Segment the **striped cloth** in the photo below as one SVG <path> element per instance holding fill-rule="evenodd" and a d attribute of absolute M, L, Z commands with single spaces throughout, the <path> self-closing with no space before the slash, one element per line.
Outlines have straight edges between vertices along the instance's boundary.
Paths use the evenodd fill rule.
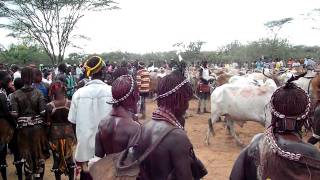
<path fill-rule="evenodd" d="M 137 75 L 136 77 L 138 88 L 140 93 L 148 93 L 150 89 L 150 75 L 148 71 L 144 69 L 142 69 L 137 71 Z"/>

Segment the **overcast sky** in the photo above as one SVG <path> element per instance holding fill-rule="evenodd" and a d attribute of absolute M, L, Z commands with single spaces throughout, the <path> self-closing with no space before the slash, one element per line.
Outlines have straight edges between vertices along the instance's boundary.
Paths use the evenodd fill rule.
<path fill-rule="evenodd" d="M 291 43 L 295 44 L 314 45 L 320 45 L 320 31 L 312 30 L 312 25 L 309 21 L 305 21 L 300 14 L 309 12 L 315 8 L 320 8 L 320 0 L 116 0 L 119 4 L 120 10 L 116 10 L 96 13 L 89 13 L 80 21 L 75 32 L 90 37 L 90 41 L 77 42 L 85 49 L 79 50 L 68 48 L 67 53 L 78 51 L 88 53 L 97 53 L 115 51 L 119 50 L 124 51 L 141 53 L 150 52 L 174 50 L 172 45 L 177 42 L 186 42 L 199 40 L 207 42 L 204 47 L 204 50 L 215 50 L 219 47 L 232 41 L 237 40 L 244 43 L 266 37 L 270 35 L 264 26 L 264 22 L 290 17 L 295 18 L 295 21 L 287 25 L 281 30 L 280 37 L 289 39 Z M 6 31 L 0 30 L 0 43 L 6 45 L 16 41 L 5 37 Z"/>

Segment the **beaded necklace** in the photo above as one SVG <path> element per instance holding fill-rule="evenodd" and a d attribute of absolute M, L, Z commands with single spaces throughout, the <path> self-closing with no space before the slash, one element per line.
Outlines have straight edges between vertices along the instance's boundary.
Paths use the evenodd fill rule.
<path fill-rule="evenodd" d="M 152 117 L 152 119 L 156 120 L 165 121 L 171 124 L 172 125 L 177 127 L 181 129 L 184 129 L 184 127 L 183 127 L 172 113 L 164 108 L 157 108 L 155 112 L 153 112 Z"/>

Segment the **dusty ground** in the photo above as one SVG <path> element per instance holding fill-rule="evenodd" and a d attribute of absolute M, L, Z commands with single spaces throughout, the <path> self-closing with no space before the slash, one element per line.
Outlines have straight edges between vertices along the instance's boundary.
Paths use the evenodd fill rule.
<path fill-rule="evenodd" d="M 186 130 L 190 139 L 194 146 L 196 154 L 203 162 L 208 169 L 209 173 L 204 179 L 213 180 L 224 180 L 228 179 L 230 172 L 234 162 L 238 155 L 241 150 L 241 148 L 236 145 L 234 141 L 227 133 L 222 123 L 219 123 L 214 127 L 216 132 L 216 136 L 211 138 L 211 144 L 208 146 L 204 144 L 204 140 L 207 129 L 207 121 L 210 114 L 206 114 L 196 115 L 197 105 L 197 101 L 191 101 L 189 111 L 188 109 L 188 114 L 192 116 L 186 120 Z M 237 126 L 236 130 L 243 141 L 248 144 L 253 136 L 257 133 L 263 131 L 262 126 L 256 123 L 250 123 L 245 124 L 244 129 Z M 14 166 L 12 164 L 12 156 L 8 154 L 9 174 L 9 179 L 17 179 Z M 46 162 L 46 169 L 45 180 L 53 180 L 54 178 L 53 174 L 50 171 L 52 165 L 52 161 L 51 159 Z M 152 112 L 155 107 L 155 104 L 148 100 L 147 109 L 147 117 L 150 117 Z"/>

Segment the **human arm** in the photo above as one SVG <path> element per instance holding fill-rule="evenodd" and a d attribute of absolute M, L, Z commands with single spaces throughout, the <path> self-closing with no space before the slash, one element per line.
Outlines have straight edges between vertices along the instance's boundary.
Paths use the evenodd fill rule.
<path fill-rule="evenodd" d="M 6 119 L 7 119 L 11 126 L 15 127 L 16 125 L 16 124 L 13 119 L 10 113 L 9 104 L 8 100 L 5 94 L 0 94 L 0 103 L 2 116 Z"/>
<path fill-rule="evenodd" d="M 104 157 L 105 153 L 105 152 L 102 141 L 101 134 L 101 129 L 99 124 L 98 132 L 96 133 L 95 142 L 95 156 L 102 158 Z"/>
<path fill-rule="evenodd" d="M 235 163 L 232 169 L 230 176 L 230 180 L 249 180 L 247 179 L 253 180 L 257 179 L 257 172 L 256 159 L 254 158 L 258 158 L 259 154 L 256 150 L 256 147 L 253 146 L 258 145 L 254 143 L 252 144 L 251 144 L 243 150 L 242 150 Z"/>
<path fill-rule="evenodd" d="M 46 113 L 45 115 L 46 109 L 46 101 L 44 96 L 40 92 L 36 91 L 36 93 L 38 93 L 39 98 L 38 100 L 38 104 L 39 112 L 41 116 L 45 117 Z"/>
<path fill-rule="evenodd" d="M 68 119 L 70 123 L 71 122 L 75 127 L 76 122 L 77 112 L 77 93 L 75 93 L 72 98 L 72 99 L 68 115 Z"/>
<path fill-rule="evenodd" d="M 172 132 L 172 137 L 170 137 L 172 146 L 173 147 L 175 147 L 170 150 L 170 157 L 172 160 L 173 167 L 175 176 L 177 180 L 193 180 L 191 167 L 192 159 L 190 156 L 190 153 L 192 149 L 192 146 L 185 132 L 179 129 Z"/>
<path fill-rule="evenodd" d="M 46 112 L 45 110 L 46 114 L 45 117 L 46 123 L 47 125 L 51 125 L 52 121 L 51 115 L 53 108 L 50 104 L 47 104 L 46 107 Z"/>
<path fill-rule="evenodd" d="M 15 98 L 15 94 L 14 92 L 11 96 L 10 102 L 11 104 L 11 115 L 15 118 L 17 118 L 19 113 L 18 103 L 16 97 Z"/>
<path fill-rule="evenodd" d="M 230 180 L 246 180 L 245 171 L 245 164 L 247 149 L 246 149 L 242 151 L 235 162 L 232 169 L 230 176 Z"/>

